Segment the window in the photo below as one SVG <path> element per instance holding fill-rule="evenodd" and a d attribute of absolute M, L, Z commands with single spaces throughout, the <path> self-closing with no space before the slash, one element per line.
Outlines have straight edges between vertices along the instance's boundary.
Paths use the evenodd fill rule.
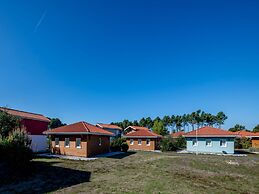
<path fill-rule="evenodd" d="M 146 145 L 149 146 L 150 146 L 150 139 L 146 139 Z"/>
<path fill-rule="evenodd" d="M 195 139 L 193 139 L 192 142 L 192 146 L 197 146 L 198 144 L 197 140 Z"/>
<path fill-rule="evenodd" d="M 59 138 L 55 138 L 55 147 L 59 147 Z"/>
<path fill-rule="evenodd" d="M 134 145 L 134 140 L 132 139 L 130 139 L 130 145 Z"/>
<path fill-rule="evenodd" d="M 220 146 L 223 147 L 227 147 L 227 143 L 225 139 L 221 139 L 223 140 L 220 140 Z"/>
<path fill-rule="evenodd" d="M 65 138 L 65 147 L 70 147 L 70 145 L 69 138 Z"/>
<path fill-rule="evenodd" d="M 142 144 L 142 140 L 140 139 L 138 139 L 138 145 L 141 145 Z"/>
<path fill-rule="evenodd" d="M 76 138 L 76 148 L 81 148 L 81 138 Z"/>
<path fill-rule="evenodd" d="M 208 147 L 212 147 L 212 140 L 210 139 L 206 139 L 206 146 Z"/>
<path fill-rule="evenodd" d="M 103 145 L 102 144 L 102 140 L 103 139 L 99 138 L 99 146 Z"/>

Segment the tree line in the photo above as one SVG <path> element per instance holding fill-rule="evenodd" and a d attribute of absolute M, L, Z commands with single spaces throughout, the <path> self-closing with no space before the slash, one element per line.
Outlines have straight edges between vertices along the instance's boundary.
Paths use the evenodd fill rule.
<path fill-rule="evenodd" d="M 112 122 L 111 124 L 117 125 L 123 129 L 124 129 L 129 126 L 133 125 L 134 126 L 139 126 L 146 127 L 154 130 L 152 131 L 157 131 L 157 127 L 156 126 L 159 126 L 160 134 L 164 135 L 160 133 L 170 132 L 174 132 L 183 131 L 187 132 L 205 126 L 212 126 L 221 128 L 227 118 L 228 118 L 223 111 L 216 113 L 218 114 L 205 113 L 207 112 L 200 110 L 195 111 L 189 114 L 177 115 L 165 115 L 163 118 L 157 117 L 154 120 L 150 117 L 144 118 L 144 117 L 139 120 L 130 121 L 126 119 L 120 122 Z M 155 130 L 154 129 L 155 126 Z"/>
<path fill-rule="evenodd" d="M 237 124 L 233 127 L 229 128 L 229 131 L 235 132 L 243 130 L 251 132 L 251 131 L 254 132 L 259 132 L 259 124 L 254 127 L 253 130 L 249 130 L 243 125 Z"/>

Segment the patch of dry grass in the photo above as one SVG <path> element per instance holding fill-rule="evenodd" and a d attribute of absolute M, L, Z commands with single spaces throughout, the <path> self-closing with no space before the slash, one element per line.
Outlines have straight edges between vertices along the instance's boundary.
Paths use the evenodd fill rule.
<path fill-rule="evenodd" d="M 57 193 L 221 193 L 259 193 L 259 187 L 258 183 L 259 177 L 259 155 L 250 155 L 247 157 L 231 157 L 207 155 L 199 155 L 168 153 L 138 152 L 126 156 L 110 158 L 104 158 L 93 161 L 74 161 L 55 159 L 46 159 L 40 158 L 33 161 L 45 165 L 44 173 L 42 170 L 35 172 L 37 178 L 33 177 L 14 184 L 4 185 L 0 186 L 0 192 L 8 190 L 22 192 L 34 192 L 43 191 Z M 88 174 L 88 179 L 78 179 L 75 177 L 85 175 Z M 60 180 L 55 182 L 52 176 Z M 233 163 L 238 163 L 238 165 L 232 165 L 229 161 Z M 69 181 L 72 176 L 74 181 Z M 50 187 L 47 191 L 44 187 Z M 34 183 L 32 186 L 27 183 Z M 58 176 L 55 170 L 59 172 Z"/>

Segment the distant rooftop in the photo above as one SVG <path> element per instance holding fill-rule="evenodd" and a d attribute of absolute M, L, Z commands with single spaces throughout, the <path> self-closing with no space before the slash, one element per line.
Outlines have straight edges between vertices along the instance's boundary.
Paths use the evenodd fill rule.
<path fill-rule="evenodd" d="M 102 128 L 111 129 L 115 129 L 122 130 L 122 128 L 116 125 L 110 124 L 97 123 L 97 126 Z"/>
<path fill-rule="evenodd" d="M 228 131 L 223 129 L 215 128 L 207 126 L 200 128 L 196 130 L 194 130 L 185 134 L 184 136 L 187 137 L 195 137 L 197 134 L 197 137 L 236 137 L 237 135 L 233 132 Z"/>
<path fill-rule="evenodd" d="M 186 133 L 183 131 L 178 131 L 180 132 L 171 133 L 171 136 L 174 138 L 176 138 L 180 136 L 182 136 Z"/>
<path fill-rule="evenodd" d="M 101 128 L 86 122 L 82 121 L 75 123 L 60 127 L 50 130 L 43 132 L 46 134 L 89 134 L 102 135 L 113 136 L 113 133 L 107 131 Z"/>
<path fill-rule="evenodd" d="M 7 113 L 15 116 L 20 117 L 24 119 L 29 119 L 42 121 L 49 122 L 51 121 L 46 117 L 41 114 L 34 113 L 22 111 L 9 108 L 1 107 L 0 106 L 0 110 L 7 112 Z"/>
<path fill-rule="evenodd" d="M 136 126 L 129 126 L 124 130 L 128 130 L 126 129 L 131 128 L 137 131 L 138 130 L 150 130 L 146 127 Z"/>

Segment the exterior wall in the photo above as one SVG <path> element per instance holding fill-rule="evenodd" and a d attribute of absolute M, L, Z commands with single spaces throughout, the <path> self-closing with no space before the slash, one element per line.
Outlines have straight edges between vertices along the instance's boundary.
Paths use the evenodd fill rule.
<path fill-rule="evenodd" d="M 147 145 L 145 140 L 149 138 L 127 138 L 126 140 L 130 150 L 140 150 L 153 151 L 157 149 L 158 142 L 157 142 L 158 140 L 156 139 L 152 139 L 151 137 L 150 141 L 150 145 Z M 142 140 L 142 144 L 140 145 L 138 145 L 138 139 L 141 139 Z M 130 144 L 130 139 L 133 139 L 134 141 L 133 145 Z"/>
<path fill-rule="evenodd" d="M 226 137 L 218 138 L 204 138 L 198 137 L 198 144 L 197 146 L 193 146 L 192 143 L 193 138 L 194 140 L 197 138 L 193 137 L 194 138 L 187 137 L 187 151 L 194 152 L 217 153 L 221 153 L 225 152 L 229 154 L 233 154 L 234 152 L 234 138 L 224 138 Z M 226 147 L 221 147 L 220 144 L 220 140 L 222 139 L 226 139 L 227 145 Z M 212 146 L 210 147 L 206 146 L 206 139 L 211 139 L 212 141 Z"/>
<path fill-rule="evenodd" d="M 21 124 L 25 126 L 27 132 L 28 132 L 32 135 L 43 135 L 43 131 L 49 130 L 48 129 L 48 125 L 49 123 L 47 122 L 35 120 L 29 119 L 22 119 Z"/>
<path fill-rule="evenodd" d="M 31 143 L 31 147 L 33 152 L 39 152 L 46 151 L 48 147 L 48 140 L 46 135 L 29 135 L 32 141 Z"/>
<path fill-rule="evenodd" d="M 52 153 L 56 154 L 67 155 L 85 157 L 87 157 L 87 136 L 80 136 L 82 135 L 74 136 L 62 136 L 55 135 L 51 136 L 51 138 L 52 142 L 51 143 L 51 149 Z M 76 148 L 76 138 L 81 138 L 81 148 Z M 69 147 L 65 147 L 65 138 L 69 138 L 70 140 L 70 145 Z M 55 138 L 59 138 L 59 147 L 56 147 L 55 144 Z"/>
<path fill-rule="evenodd" d="M 107 152 L 109 152 L 109 147 L 110 145 L 109 140 L 109 136 L 105 136 L 85 135 L 73 135 L 75 136 L 67 135 L 52 135 L 51 138 L 51 152 L 55 154 L 68 155 L 72 156 L 87 157 Z M 77 148 L 76 145 L 76 138 L 81 138 L 81 148 Z M 69 147 L 65 147 L 65 138 L 69 138 L 70 142 L 70 146 Z M 55 138 L 59 138 L 59 147 L 55 147 Z M 101 138 L 102 142 L 101 146 L 99 146 L 99 138 Z"/>
<path fill-rule="evenodd" d="M 99 154 L 106 153 L 110 151 L 110 140 L 109 136 L 102 136 L 90 135 L 88 136 L 88 140 L 87 155 L 89 156 L 93 156 Z M 99 145 L 100 140 L 99 140 L 101 137 L 101 145 Z"/>
<path fill-rule="evenodd" d="M 259 148 L 259 137 L 257 138 L 252 138 L 252 147 L 255 148 Z"/>

